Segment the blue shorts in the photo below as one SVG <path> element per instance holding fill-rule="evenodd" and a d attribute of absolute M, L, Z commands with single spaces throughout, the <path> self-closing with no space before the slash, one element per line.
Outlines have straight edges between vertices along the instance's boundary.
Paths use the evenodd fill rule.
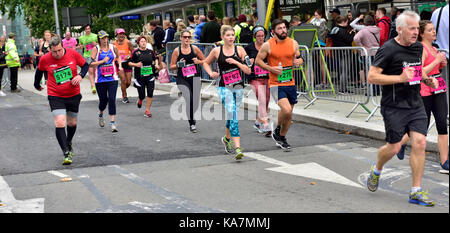
<path fill-rule="evenodd" d="M 298 102 L 297 97 L 297 91 L 296 86 L 274 86 L 270 88 L 270 92 L 272 96 L 277 102 L 282 99 L 285 98 L 287 98 L 288 99 L 290 104 L 295 104 Z"/>

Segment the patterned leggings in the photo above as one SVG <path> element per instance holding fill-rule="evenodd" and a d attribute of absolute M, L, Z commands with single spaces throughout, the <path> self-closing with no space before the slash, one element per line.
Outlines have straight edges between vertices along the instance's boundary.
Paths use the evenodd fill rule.
<path fill-rule="evenodd" d="M 238 115 L 241 104 L 243 100 L 244 90 L 243 88 L 239 89 L 230 88 L 226 87 L 218 87 L 217 90 L 218 94 L 221 99 L 226 112 L 226 128 L 230 130 L 231 137 L 240 137 Z"/>

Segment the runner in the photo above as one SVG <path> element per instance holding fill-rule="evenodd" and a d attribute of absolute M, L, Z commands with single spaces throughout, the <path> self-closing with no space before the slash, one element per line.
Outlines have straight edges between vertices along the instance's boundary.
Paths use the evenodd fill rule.
<path fill-rule="evenodd" d="M 196 122 L 194 119 L 194 114 L 198 108 L 200 103 L 201 79 L 200 81 L 201 70 L 200 66 L 205 58 L 201 50 L 197 46 L 189 44 L 192 37 L 190 30 L 182 30 L 180 36 L 181 46 L 176 48 L 173 52 L 172 55 L 170 67 L 173 70 L 177 70 L 177 77 L 176 81 L 179 89 L 181 91 L 186 102 L 186 112 L 191 132 L 196 133 L 197 131 L 196 126 Z"/>
<path fill-rule="evenodd" d="M 128 66 L 128 62 L 130 58 L 130 56 L 133 51 L 133 46 L 131 42 L 126 37 L 126 33 L 124 29 L 120 28 L 116 30 L 117 39 L 114 43 L 119 52 L 119 55 L 122 61 L 122 65 L 123 69 L 119 71 L 119 76 L 121 81 L 122 101 L 124 103 L 129 103 L 129 101 L 127 95 L 127 88 L 131 85 L 132 71 L 131 67 Z M 118 66 L 117 63 L 116 66 Z"/>
<path fill-rule="evenodd" d="M 368 81 L 373 84 L 382 85 L 381 113 L 384 120 L 386 136 L 386 144 L 379 149 L 377 163 L 371 167 L 370 174 L 367 181 L 367 186 L 370 191 L 375 192 L 378 188 L 380 176 L 384 165 L 397 154 L 401 147 L 401 141 L 404 134 L 408 133 L 411 139 L 412 149 L 410 156 L 410 163 L 412 174 L 412 186 L 409 197 L 409 202 L 425 206 L 433 206 L 434 202 L 427 197 L 425 191 L 422 191 L 421 184 L 424 169 L 427 127 L 427 117 L 422 99 L 420 95 L 421 80 L 435 88 L 439 85 L 435 78 L 429 78 L 426 74 L 422 72 L 422 60 L 423 46 L 417 39 L 419 32 L 419 23 L 420 17 L 414 12 L 410 11 L 406 11 L 396 19 L 398 36 L 386 42 L 376 53 L 374 62 L 369 71 L 368 77 Z"/>
<path fill-rule="evenodd" d="M 65 33 L 65 37 L 62 41 L 64 49 L 65 48 L 77 49 L 76 48 L 76 47 L 78 43 L 76 39 L 72 37 L 71 36 L 71 32 L 69 31 Z"/>
<path fill-rule="evenodd" d="M 445 53 L 438 53 L 436 49 L 432 46 L 432 42 L 436 39 L 436 31 L 431 21 L 425 20 L 419 22 L 420 27 L 419 32 L 419 39 L 422 43 L 424 50 L 422 59 L 424 63 L 423 71 L 429 76 L 438 79 L 439 83 L 439 89 L 434 89 L 422 83 L 420 92 L 423 100 L 428 119 L 428 124 L 429 126 L 432 111 L 436 122 L 436 126 L 438 133 L 438 146 L 440 154 L 440 164 L 442 168 L 441 172 L 448 174 L 449 170 L 448 163 L 448 139 L 447 120 L 448 110 L 446 96 L 446 84 L 445 79 L 440 76 L 440 69 L 444 68 L 447 64 Z M 406 133 L 402 140 L 402 146 L 397 156 L 401 161 L 404 157 L 406 148 L 406 144 L 409 139 L 408 135 Z"/>
<path fill-rule="evenodd" d="M 41 92 L 43 89 L 40 84 L 44 72 L 48 72 L 48 82 L 47 89 L 50 108 L 53 114 L 56 129 L 55 130 L 56 137 L 63 152 L 64 158 L 63 165 L 68 165 L 72 163 L 73 150 L 72 146 L 72 142 L 77 126 L 77 115 L 81 99 L 80 88 L 79 84 L 88 71 L 89 65 L 77 51 L 70 49 L 64 49 L 60 38 L 57 36 L 51 38 L 49 46 L 51 52 L 42 57 L 36 70 L 35 76 L 34 87 Z M 83 67 L 78 75 L 77 73 L 77 66 Z M 66 124 L 67 126 L 67 135 L 66 132 Z"/>
<path fill-rule="evenodd" d="M 272 133 L 272 137 L 276 143 L 276 145 L 285 150 L 289 150 L 291 147 L 286 140 L 286 136 L 291 124 L 292 115 L 294 106 L 297 102 L 297 91 L 293 77 L 293 66 L 301 66 L 304 61 L 300 55 L 299 46 L 297 42 L 287 36 L 287 31 L 285 21 L 276 18 L 272 23 L 272 32 L 275 36 L 265 43 L 264 43 L 256 58 L 256 65 L 269 72 L 269 81 L 270 91 L 274 98 L 278 103 L 280 110 L 278 113 L 278 120 L 276 129 Z M 267 58 L 268 64 L 263 61 Z"/>
<path fill-rule="evenodd" d="M 258 53 L 265 41 L 265 37 L 267 36 L 267 32 L 265 28 L 261 26 L 256 26 L 253 30 L 253 35 L 256 40 L 257 41 L 253 42 L 245 47 L 246 52 L 249 56 L 252 62 L 252 72 L 250 76 L 248 76 L 249 82 L 255 95 L 258 102 L 258 115 L 257 119 L 254 124 L 254 128 L 260 133 L 262 133 L 269 137 L 270 137 L 272 133 L 268 115 L 268 108 L 270 100 L 270 90 L 268 81 L 269 79 L 269 72 L 260 68 L 260 67 L 255 64 L 255 59 Z M 267 63 L 267 60 L 264 62 Z"/>
<path fill-rule="evenodd" d="M 51 40 L 52 36 L 56 36 L 56 34 L 52 34 L 50 30 L 45 30 L 44 33 L 44 40 L 39 46 L 39 52 L 40 58 L 49 52 L 50 52 L 49 46 L 50 38 Z M 48 76 L 46 72 L 44 73 L 45 85 L 47 85 L 47 82 Z"/>
<path fill-rule="evenodd" d="M 134 67 L 134 75 L 137 82 L 135 84 L 138 91 L 139 97 L 137 103 L 137 107 L 141 109 L 143 101 L 145 98 L 145 90 L 147 90 L 146 106 L 146 110 L 144 116 L 149 118 L 153 116 L 150 112 L 150 109 L 152 102 L 155 85 L 155 77 L 156 69 L 159 69 L 159 61 L 153 51 L 146 48 L 147 44 L 147 40 L 145 36 L 140 36 L 137 41 L 138 45 L 138 49 L 134 50 L 130 60 L 127 64 L 131 67 Z"/>
<path fill-rule="evenodd" d="M 104 128 L 105 124 L 103 116 L 103 112 L 108 104 L 108 112 L 110 116 L 110 126 L 112 132 L 118 132 L 115 122 L 116 110 L 116 96 L 118 85 L 118 69 L 122 71 L 122 64 L 120 56 L 117 56 L 118 52 L 117 48 L 113 45 L 109 43 L 109 35 L 103 30 L 98 32 L 98 37 L 100 41 L 100 45 L 97 45 L 92 51 L 91 56 L 92 62 L 90 66 L 95 68 L 95 79 L 96 87 L 99 98 L 99 126 Z M 119 62 L 119 66 L 118 68 L 114 62 L 117 58 Z"/>
<path fill-rule="evenodd" d="M 234 152 L 236 160 L 242 159 L 244 155 L 240 146 L 240 138 L 238 114 L 243 99 L 244 89 L 244 81 L 240 73 L 240 69 L 247 75 L 251 74 L 251 62 L 245 51 L 242 47 L 233 45 L 235 38 L 234 29 L 228 25 L 224 25 L 221 29 L 221 36 L 225 44 L 215 48 L 214 48 L 203 63 L 204 68 L 210 77 L 215 78 L 221 77 L 219 82 L 219 86 L 217 89 L 218 94 L 221 99 L 226 112 L 226 135 L 221 139 L 227 153 L 233 154 Z M 210 64 L 217 59 L 220 74 L 217 72 L 213 72 L 210 66 Z M 235 148 L 231 147 L 233 142 Z M 244 61 L 246 61 L 246 65 L 243 65 Z"/>
<path fill-rule="evenodd" d="M 83 57 L 85 58 L 86 62 L 91 63 L 91 53 L 93 48 L 97 45 L 98 41 L 97 35 L 93 33 L 91 33 L 91 24 L 87 24 L 83 26 L 83 27 L 85 34 L 79 38 L 79 44 L 76 49 L 83 49 Z M 94 95 L 96 93 L 96 89 L 94 79 L 94 68 L 90 66 L 89 71 L 89 78 L 91 85 L 91 90 Z"/>

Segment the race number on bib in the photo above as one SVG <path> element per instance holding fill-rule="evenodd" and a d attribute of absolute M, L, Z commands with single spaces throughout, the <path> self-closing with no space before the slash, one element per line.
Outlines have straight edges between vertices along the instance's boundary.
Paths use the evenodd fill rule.
<path fill-rule="evenodd" d="M 100 70 L 102 75 L 106 77 L 108 76 L 112 76 L 114 73 L 114 65 L 112 64 L 107 64 L 109 65 L 105 65 L 101 66 Z"/>
<path fill-rule="evenodd" d="M 189 65 L 187 66 L 182 68 L 182 72 L 184 77 L 192 77 L 197 73 L 196 66 L 194 65 Z"/>
<path fill-rule="evenodd" d="M 93 43 L 89 44 L 86 45 L 86 50 L 89 51 L 93 49 L 95 47 Z"/>
<path fill-rule="evenodd" d="M 435 94 L 438 94 L 446 91 L 447 85 L 446 87 L 446 83 L 444 79 L 445 78 L 440 77 L 440 75 L 436 76 L 433 77 L 437 79 L 439 84 L 438 88 L 434 89 L 435 88 L 431 88 L 431 92 Z"/>
<path fill-rule="evenodd" d="M 265 70 L 260 67 L 256 65 L 254 67 L 254 72 L 256 76 L 267 76 L 269 73 L 269 71 Z"/>
<path fill-rule="evenodd" d="M 153 70 L 152 66 L 142 66 L 141 69 L 141 76 L 149 76 L 153 74 Z"/>
<path fill-rule="evenodd" d="M 409 85 L 416 85 L 421 83 L 422 77 L 422 66 L 410 66 L 408 67 L 414 68 L 414 75 L 413 79 L 409 80 Z M 406 67 L 403 68 L 403 69 L 404 70 Z"/>
<path fill-rule="evenodd" d="M 55 80 L 58 85 L 60 85 L 64 83 L 68 82 L 73 78 L 72 73 L 72 72 L 69 66 L 66 66 L 53 70 L 53 75 L 54 73 Z"/>
<path fill-rule="evenodd" d="M 281 75 L 278 75 L 278 82 L 280 83 L 284 83 L 292 81 L 293 77 L 293 72 L 292 67 L 283 67 L 283 70 Z"/>
<path fill-rule="evenodd" d="M 223 76 L 224 83 L 225 85 L 229 85 L 241 82 L 242 80 L 239 70 L 236 69 L 236 70 L 230 72 L 224 73 L 223 72 L 222 78 Z"/>

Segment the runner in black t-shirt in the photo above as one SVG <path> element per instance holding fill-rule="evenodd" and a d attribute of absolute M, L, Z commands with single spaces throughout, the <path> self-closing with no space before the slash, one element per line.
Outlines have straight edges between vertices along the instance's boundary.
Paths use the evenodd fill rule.
<path fill-rule="evenodd" d="M 410 192 L 409 201 L 411 203 L 427 206 L 433 206 L 434 202 L 429 200 L 425 193 L 421 188 L 421 183 L 425 162 L 425 154 L 427 127 L 427 118 L 420 93 L 420 84 L 423 80 L 427 85 L 437 86 L 437 79 L 427 77 L 422 71 L 423 66 L 422 57 L 423 46 L 417 40 L 419 29 L 419 23 L 420 17 L 414 12 L 406 11 L 397 18 L 397 26 L 398 36 L 386 42 L 378 51 L 369 72 L 368 77 L 369 82 L 375 84 L 382 85 L 381 113 L 384 119 L 386 135 L 386 144 L 379 149 L 377 162 L 375 166 L 372 166 L 367 182 L 368 189 L 373 192 L 378 188 L 379 180 L 383 166 L 400 151 L 402 137 L 407 133 L 411 137 L 412 150 L 410 156 L 410 164 L 412 172 L 412 188 Z"/>

